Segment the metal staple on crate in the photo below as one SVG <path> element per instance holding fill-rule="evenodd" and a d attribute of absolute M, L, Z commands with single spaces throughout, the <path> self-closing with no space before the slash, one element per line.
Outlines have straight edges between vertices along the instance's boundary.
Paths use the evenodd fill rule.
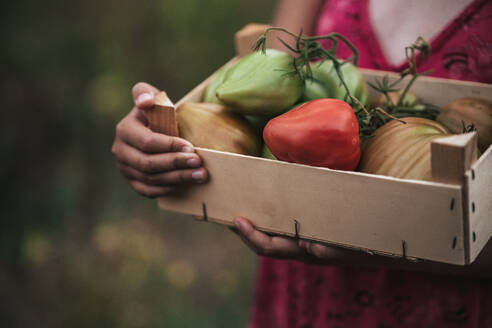
<path fill-rule="evenodd" d="M 206 204 L 204 203 L 202 203 L 202 207 L 203 219 L 204 221 L 208 221 L 207 211 Z"/>
<path fill-rule="evenodd" d="M 295 238 L 298 239 L 299 239 L 299 225 L 300 225 L 298 221 L 295 218 L 294 220 L 294 224 L 295 234 Z"/>
<path fill-rule="evenodd" d="M 406 249 L 406 241 L 404 240 L 402 240 L 402 256 L 405 260 L 407 258 Z"/>

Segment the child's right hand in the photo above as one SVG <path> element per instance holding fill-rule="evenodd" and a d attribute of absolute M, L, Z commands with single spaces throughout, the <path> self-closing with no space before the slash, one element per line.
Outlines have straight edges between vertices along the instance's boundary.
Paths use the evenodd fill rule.
<path fill-rule="evenodd" d="M 119 122 L 116 127 L 116 134 L 112 148 L 119 170 L 134 190 L 145 197 L 157 197 L 165 195 L 171 191 L 178 185 L 189 182 L 200 183 L 207 179 L 207 170 L 203 168 L 201 159 L 195 152 L 192 144 L 183 139 L 152 132 L 147 126 L 147 121 L 142 109 L 149 109 L 154 105 L 153 97 L 160 91 L 147 83 L 138 83 L 131 89 L 135 105 L 128 115 Z"/>

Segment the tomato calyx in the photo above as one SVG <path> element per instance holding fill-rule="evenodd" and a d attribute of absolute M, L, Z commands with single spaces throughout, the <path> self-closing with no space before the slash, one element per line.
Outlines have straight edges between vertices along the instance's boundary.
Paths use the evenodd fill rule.
<path fill-rule="evenodd" d="M 396 120 L 403 124 L 407 122 L 388 113 L 383 109 L 379 107 L 374 107 L 368 110 L 359 102 L 357 98 L 351 96 L 353 101 L 358 105 L 358 110 L 354 109 L 357 119 L 359 126 L 359 136 L 362 140 L 370 138 L 374 136 L 374 132 L 385 123 L 389 120 Z"/>

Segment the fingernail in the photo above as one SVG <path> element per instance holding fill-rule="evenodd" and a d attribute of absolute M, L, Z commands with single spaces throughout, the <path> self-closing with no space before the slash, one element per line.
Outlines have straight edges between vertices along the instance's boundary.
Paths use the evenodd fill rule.
<path fill-rule="evenodd" d="M 188 159 L 186 163 L 187 163 L 188 166 L 192 167 L 196 167 L 200 166 L 200 159 L 196 157 L 190 159 Z"/>
<path fill-rule="evenodd" d="M 181 151 L 187 153 L 193 153 L 194 151 L 194 149 L 193 148 L 189 146 L 186 146 L 182 148 Z"/>
<path fill-rule="evenodd" d="M 205 175 L 203 171 L 201 170 L 196 170 L 192 172 L 192 178 L 195 180 L 203 180 L 205 177 Z"/>
<path fill-rule="evenodd" d="M 299 243 L 299 247 L 306 250 L 309 248 L 310 244 L 310 242 L 305 240 L 300 240 Z"/>
<path fill-rule="evenodd" d="M 136 104 L 137 106 L 141 104 L 146 101 L 153 99 L 153 96 L 149 93 L 144 93 L 140 95 L 139 95 L 136 100 Z"/>
<path fill-rule="evenodd" d="M 240 220 L 241 219 L 235 218 L 234 220 L 234 224 L 239 230 L 243 230 L 241 229 L 243 228 L 241 223 Z"/>

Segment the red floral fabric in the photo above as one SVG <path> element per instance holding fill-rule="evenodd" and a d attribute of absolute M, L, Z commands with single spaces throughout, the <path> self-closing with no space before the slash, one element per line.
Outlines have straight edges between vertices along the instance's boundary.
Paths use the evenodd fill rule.
<path fill-rule="evenodd" d="M 393 270 L 309 265 L 295 261 L 279 260 L 261 257 L 259 263 L 250 327 L 377 327 L 492 327 L 492 281 Z M 440 77 L 492 83 L 492 0 L 475 0 L 431 41 L 432 53 L 428 59 L 419 66 L 422 70 L 433 69 L 433 75 Z M 319 16 L 317 34 L 326 34 L 330 32 L 338 32 L 346 36 L 360 51 L 360 67 L 392 71 L 400 71 L 406 67 L 406 63 L 396 66 L 391 65 L 385 57 L 369 21 L 368 0 L 328 0 Z M 340 48 L 340 57 L 347 57 L 350 53 L 348 48 Z"/>
<path fill-rule="evenodd" d="M 433 69 L 432 76 L 489 83 L 492 81 L 492 0 L 475 0 L 469 5 L 430 42 L 432 53 L 425 62 L 419 62 L 419 69 L 423 71 Z M 397 66 L 391 65 L 386 58 L 370 22 L 368 0 L 328 0 L 318 18 L 317 34 L 327 34 L 331 32 L 337 32 L 347 37 L 356 47 L 360 53 L 359 66 L 389 71 L 401 71 L 407 67 L 406 61 Z M 342 43 L 339 48 L 338 55 L 342 58 L 348 57 L 351 51 Z"/>

